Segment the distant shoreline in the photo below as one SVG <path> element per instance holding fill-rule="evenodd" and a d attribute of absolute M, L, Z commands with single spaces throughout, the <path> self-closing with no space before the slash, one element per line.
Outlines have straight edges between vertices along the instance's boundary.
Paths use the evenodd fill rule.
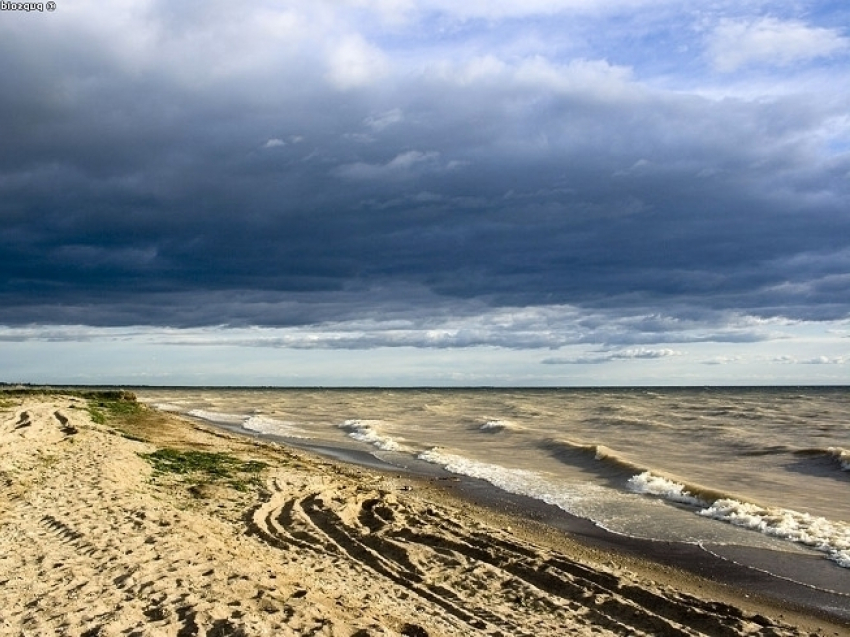
<path fill-rule="evenodd" d="M 356 385 L 352 386 L 342 385 L 151 385 L 129 384 L 68 384 L 0 382 L 0 392 L 25 392 L 71 393 L 75 392 L 175 390 L 220 391 L 423 391 L 604 391 L 626 392 L 635 391 L 761 391 L 778 390 L 845 391 L 850 390 L 850 384 L 818 384 L 712 385 L 699 384 L 687 385 L 545 385 L 539 386 L 507 385 L 503 386 L 493 385 Z"/>

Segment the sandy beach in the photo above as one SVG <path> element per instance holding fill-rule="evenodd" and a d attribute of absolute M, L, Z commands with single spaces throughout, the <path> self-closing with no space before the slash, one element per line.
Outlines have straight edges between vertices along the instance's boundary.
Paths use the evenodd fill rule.
<path fill-rule="evenodd" d="M 120 394 L 85 395 L 0 392 L 0 635 L 163 635 L 188 636 L 263 635 L 406 636 L 471 635 L 850 635 L 847 625 L 687 573 L 671 566 L 587 544 L 551 526 L 499 512 L 453 494 L 450 484 L 345 464 L 270 442 L 241 436 L 147 408 Z"/>

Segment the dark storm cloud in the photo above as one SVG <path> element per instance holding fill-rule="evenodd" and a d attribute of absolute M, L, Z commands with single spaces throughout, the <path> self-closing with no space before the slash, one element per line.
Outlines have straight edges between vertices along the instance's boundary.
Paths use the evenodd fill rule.
<path fill-rule="evenodd" d="M 466 311 L 472 301 L 480 308 L 564 305 L 604 312 L 609 318 L 663 314 L 698 321 L 723 312 L 820 320 L 846 317 L 850 308 L 850 154 L 829 149 L 828 133 L 841 123 L 847 99 L 814 100 L 789 92 L 763 100 L 654 89 L 624 68 L 593 61 L 556 62 L 533 56 L 508 63 L 495 56 L 429 61 L 392 59 L 365 38 L 294 13 L 248 19 L 256 42 L 226 25 L 229 14 L 222 3 L 205 23 L 154 5 L 146 23 L 133 14 L 125 20 L 143 30 L 124 43 L 106 27 L 69 19 L 60 29 L 45 22 L 0 25 L 0 119 L 4 131 L 0 151 L 0 324 L 295 326 L 392 314 Z"/>

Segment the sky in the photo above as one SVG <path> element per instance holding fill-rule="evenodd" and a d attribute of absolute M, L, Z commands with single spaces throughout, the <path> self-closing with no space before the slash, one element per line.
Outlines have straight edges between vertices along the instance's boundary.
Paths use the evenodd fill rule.
<path fill-rule="evenodd" d="M 0 382 L 179 385 L 683 385 L 850 384 L 850 6 L 845 1 L 675 0 L 260 0 L 249 3 L 214 0 L 58 0 L 54 3 L 6 3 L 0 14 Z"/>

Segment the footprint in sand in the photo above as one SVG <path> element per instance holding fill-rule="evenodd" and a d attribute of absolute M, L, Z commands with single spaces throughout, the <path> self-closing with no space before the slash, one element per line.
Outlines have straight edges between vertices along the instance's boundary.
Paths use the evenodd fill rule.
<path fill-rule="evenodd" d="M 17 430 L 27 427 L 31 426 L 30 416 L 28 412 L 25 411 L 21 413 L 14 429 Z"/>

